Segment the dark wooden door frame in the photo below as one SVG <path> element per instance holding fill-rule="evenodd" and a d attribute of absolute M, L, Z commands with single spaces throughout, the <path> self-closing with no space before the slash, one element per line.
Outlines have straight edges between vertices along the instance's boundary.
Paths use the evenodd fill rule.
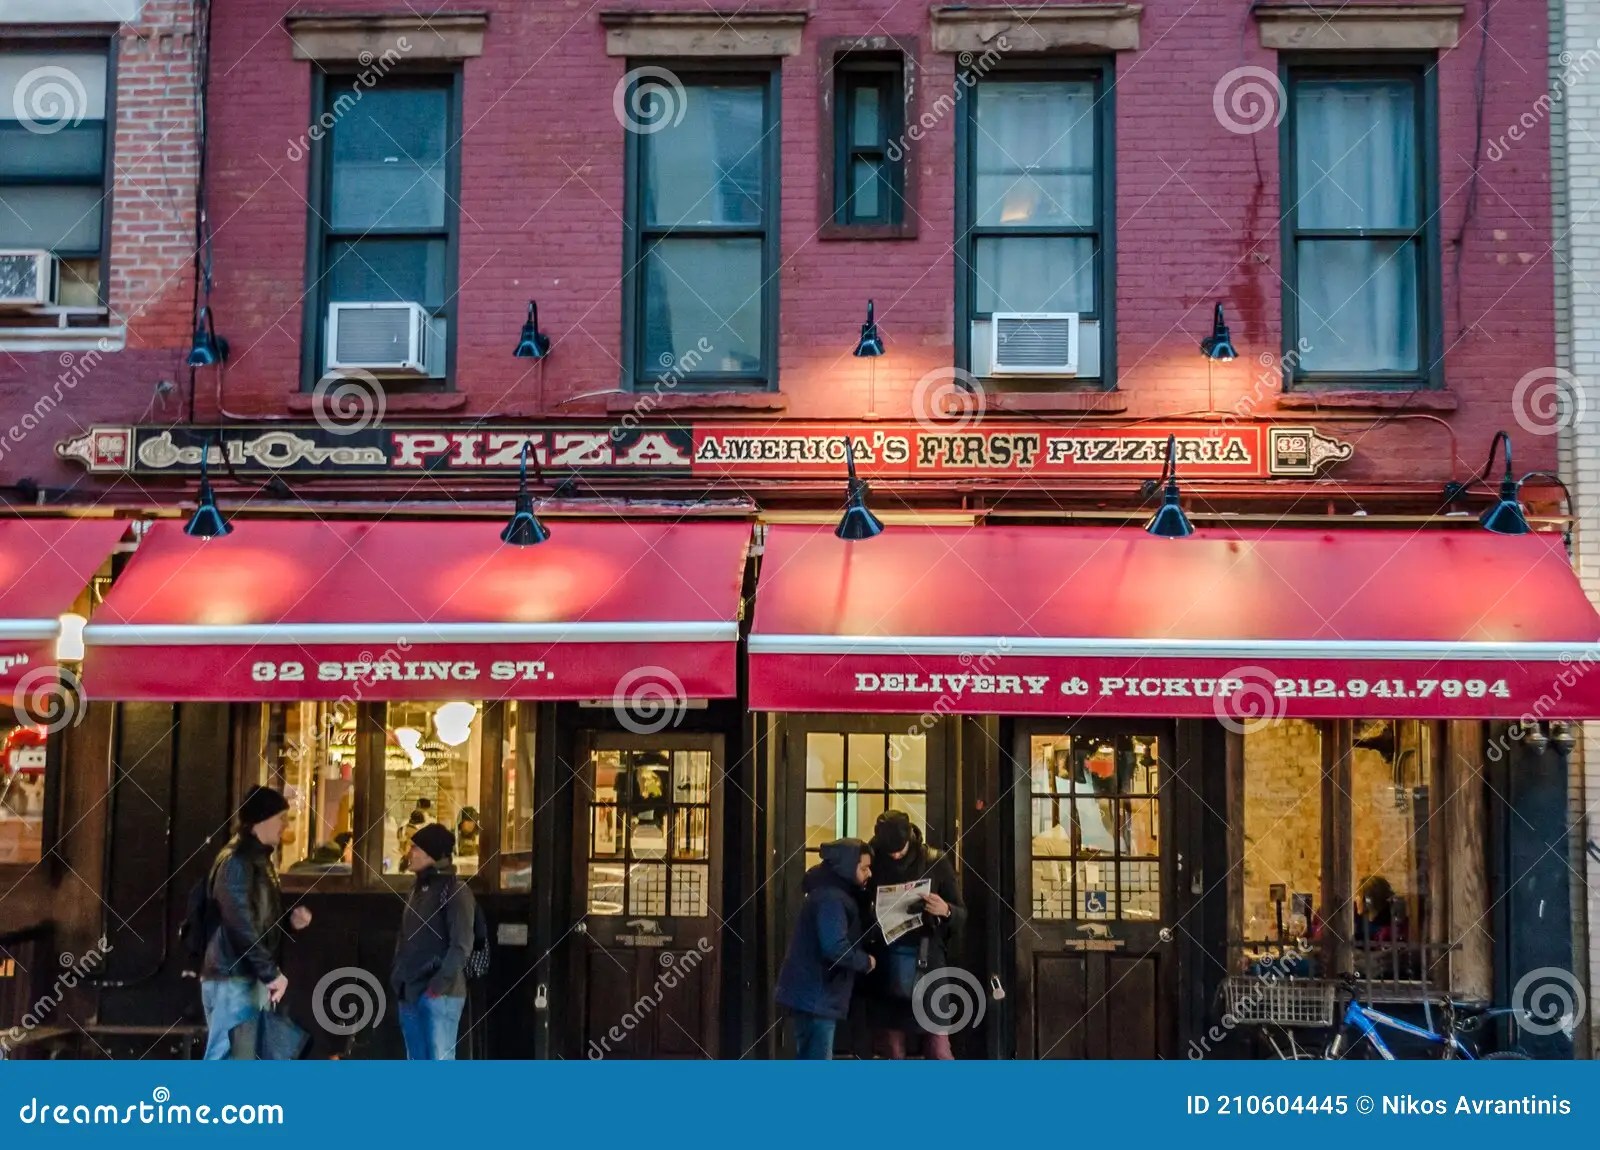
<path fill-rule="evenodd" d="M 722 958 L 723 875 L 722 832 L 725 740 L 721 734 L 676 732 L 644 735 L 584 728 L 574 733 L 574 782 L 585 783 L 594 751 L 609 750 L 707 751 L 710 755 L 710 810 L 708 830 L 707 888 L 708 926 L 704 932 L 714 949 L 707 961 L 702 985 L 706 988 L 701 1047 L 717 1058 L 720 1047 L 720 974 Z M 586 1046 L 587 967 L 582 950 L 597 945 L 590 931 L 586 898 L 580 898 L 580 890 L 587 891 L 588 833 L 577 821 L 588 817 L 588 797 L 581 787 L 575 788 L 570 811 L 572 872 L 569 880 L 572 927 L 566 934 L 566 946 L 572 958 L 566 963 L 569 1007 L 563 1012 L 566 1032 L 563 1048 L 581 1055 Z M 658 916 L 667 922 L 700 920 L 676 920 L 670 915 Z M 674 945 L 664 949 L 675 952 L 684 948 Z"/>
<path fill-rule="evenodd" d="M 1195 769 L 1180 731 L 1184 725 L 1165 719 L 1085 719 L 1045 717 L 1014 720 L 1007 761 L 1011 770 L 1004 786 L 1011 797 L 1013 838 L 1012 898 L 1019 922 L 1010 948 L 1017 1002 L 1013 1011 L 1016 1057 L 1036 1058 L 1034 1028 L 1036 997 L 1033 956 L 1050 947 L 1033 948 L 1025 936 L 1039 927 L 1031 914 L 1031 737 L 1037 734 L 1148 734 L 1158 737 L 1163 771 L 1156 790 L 1161 802 L 1161 918 L 1152 925 L 1114 921 L 1107 924 L 1112 938 L 1127 938 L 1131 944 L 1122 952 L 1084 952 L 1090 986 L 1102 985 L 1106 971 L 1089 969 L 1096 962 L 1107 969 L 1113 958 L 1156 948 L 1165 950 L 1160 972 L 1157 1049 L 1167 1056 L 1177 1049 L 1179 1017 L 1184 1013 L 1179 970 L 1181 948 L 1172 943 L 1177 933 L 1168 928 L 1181 915 L 1189 887 L 1188 861 L 1192 856 L 1189 807 L 1182 795 Z M 1079 919 L 1065 919 L 1046 928 L 1065 937 L 1078 931 Z"/>

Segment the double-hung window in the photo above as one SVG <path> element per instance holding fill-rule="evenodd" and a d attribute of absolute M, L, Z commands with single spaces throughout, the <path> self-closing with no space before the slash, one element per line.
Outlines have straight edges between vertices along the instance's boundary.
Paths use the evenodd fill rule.
<path fill-rule="evenodd" d="M 1002 375 L 1006 365 L 993 355 L 994 318 L 998 313 L 1059 318 L 1039 319 L 1036 333 L 1054 342 L 1072 315 L 1078 332 L 1076 366 L 1055 374 L 1072 381 L 1111 386 L 1112 312 L 1110 230 L 1106 223 L 1111 199 L 1109 70 L 992 73 L 968 86 L 962 149 L 965 181 L 960 239 L 961 281 L 958 285 L 970 367 L 979 376 Z"/>
<path fill-rule="evenodd" d="M 108 126 L 108 50 L 102 45 L 57 51 L 7 50 L 0 53 L 0 125 L 0 249 L 13 252 L 42 251 L 50 255 L 41 261 L 16 257 L 0 262 L 0 297 L 66 307 L 95 308 L 102 306 L 106 281 Z"/>
<path fill-rule="evenodd" d="M 897 55 L 892 57 L 845 57 L 835 63 L 834 124 L 834 224 L 849 227 L 892 226 L 903 222 L 905 215 L 905 144 L 903 83 L 904 59 Z"/>
<path fill-rule="evenodd" d="M 1438 247 L 1434 209 L 1431 86 L 1426 69 L 1305 67 L 1288 68 L 1289 107 L 1283 130 L 1284 280 L 1285 348 L 1292 348 L 1293 383 L 1411 388 L 1437 383 L 1440 358 Z"/>
<path fill-rule="evenodd" d="M 386 78 L 381 86 L 367 89 L 349 77 L 323 77 L 318 124 L 329 126 L 320 142 L 318 198 L 312 216 L 306 386 L 333 370 L 363 371 L 382 380 L 385 388 L 404 384 L 440 387 L 449 377 L 457 231 L 458 92 L 456 78 Z"/>
<path fill-rule="evenodd" d="M 654 77 L 665 70 L 641 69 L 637 88 L 630 93 L 631 106 L 649 110 L 659 104 L 661 113 L 629 134 L 630 179 L 626 252 L 629 358 L 633 388 L 646 391 L 654 386 L 766 388 L 775 386 L 777 93 L 774 73 L 672 76 L 675 85 Z"/>

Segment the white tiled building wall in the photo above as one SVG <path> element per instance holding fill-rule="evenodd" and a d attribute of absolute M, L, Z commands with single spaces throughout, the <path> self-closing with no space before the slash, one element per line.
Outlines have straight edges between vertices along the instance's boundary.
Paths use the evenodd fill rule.
<path fill-rule="evenodd" d="M 1591 598 L 1600 603 L 1600 0 L 1551 0 L 1551 98 L 1548 115 L 1551 135 L 1558 370 L 1576 393 L 1561 433 L 1560 454 L 1563 475 L 1572 491 L 1578 522 L 1575 534 L 1575 562 Z M 1570 815 L 1574 870 L 1575 970 L 1588 972 L 1591 1015 L 1600 984 L 1600 910 L 1600 866 L 1584 849 L 1590 839 L 1600 839 L 1600 819 L 1591 810 L 1600 797 L 1600 723 L 1587 723 L 1573 764 Z M 1600 1029 L 1593 1021 L 1576 1036 L 1578 1056 L 1596 1057 Z"/>

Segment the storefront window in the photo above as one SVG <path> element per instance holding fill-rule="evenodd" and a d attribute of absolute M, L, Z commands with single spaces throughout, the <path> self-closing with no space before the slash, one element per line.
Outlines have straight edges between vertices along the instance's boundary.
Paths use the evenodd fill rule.
<path fill-rule="evenodd" d="M 1351 774 L 1353 875 L 1356 884 L 1347 921 L 1355 927 L 1351 937 L 1357 948 L 1405 942 L 1420 943 L 1430 940 L 1430 887 L 1434 837 L 1432 796 L 1435 748 L 1432 729 L 1426 722 L 1385 720 L 1357 722 L 1354 726 L 1351 754 Z"/>
<path fill-rule="evenodd" d="M 0 737 L 3 741 L 3 759 L 0 763 L 0 864 L 30 864 L 39 862 L 42 854 L 42 833 L 45 805 L 46 763 L 48 734 L 42 727 L 16 725 L 12 723 L 0 724 Z"/>
<path fill-rule="evenodd" d="M 1095 736 L 1050 735 L 1031 738 L 1030 777 L 1032 880 L 1031 915 L 1039 919 L 1156 921 L 1160 918 L 1160 749 L 1157 737 L 1137 735 Z"/>
<path fill-rule="evenodd" d="M 1322 887 L 1322 822 L 1323 750 L 1320 724 L 1308 721 L 1283 719 L 1248 730 L 1243 737 L 1243 922 L 1246 941 L 1259 942 L 1306 937 L 1316 927 Z"/>
<path fill-rule="evenodd" d="M 711 785 L 711 756 L 705 751 L 635 751 L 601 750 L 594 754 L 593 796 L 589 804 L 588 851 L 588 909 L 591 914 L 647 917 L 705 917 L 709 912 Z"/>
<path fill-rule="evenodd" d="M 878 816 L 888 809 L 905 810 L 914 825 L 927 831 L 927 740 L 925 734 L 847 734 L 814 732 L 806 734 L 806 866 L 819 862 L 821 844 L 845 837 L 870 839 Z"/>
<path fill-rule="evenodd" d="M 279 868 L 286 873 L 347 874 L 351 871 L 356 724 L 354 707 L 314 702 L 264 704 L 261 717 L 260 781 L 283 792 L 290 805 L 280 847 Z"/>
<path fill-rule="evenodd" d="M 384 767 L 383 873 L 403 874 L 412 834 L 426 823 L 442 822 L 456 835 L 455 868 L 462 875 L 478 871 L 481 830 L 480 797 L 483 728 L 481 703 L 468 702 L 392 702 L 387 704 Z"/>
<path fill-rule="evenodd" d="M 503 794 L 503 814 L 499 849 L 500 858 L 501 888 L 511 890 L 530 890 L 532 885 L 532 863 L 534 806 L 533 707 L 520 707 L 514 702 L 506 704 L 500 759 Z"/>

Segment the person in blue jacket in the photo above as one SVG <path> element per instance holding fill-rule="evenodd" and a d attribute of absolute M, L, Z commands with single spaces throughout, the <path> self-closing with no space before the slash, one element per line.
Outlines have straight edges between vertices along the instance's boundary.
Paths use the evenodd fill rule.
<path fill-rule="evenodd" d="M 793 1018 L 797 1059 L 831 1059 L 837 1023 L 847 1017 L 856 976 L 873 971 L 876 962 L 864 948 L 860 896 L 871 875 L 872 849 L 860 839 L 841 839 L 821 846 L 821 861 L 806 872 L 803 887 L 805 896 L 777 983 L 776 1000 Z"/>

